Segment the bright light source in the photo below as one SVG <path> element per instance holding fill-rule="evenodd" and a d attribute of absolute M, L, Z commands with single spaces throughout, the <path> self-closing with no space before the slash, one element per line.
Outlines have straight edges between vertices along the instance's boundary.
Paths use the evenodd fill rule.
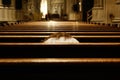
<path fill-rule="evenodd" d="M 42 18 L 46 18 L 45 17 L 47 13 L 47 0 L 43 0 L 41 1 L 41 5 L 40 9 L 42 14 Z"/>
<path fill-rule="evenodd" d="M 82 10 L 82 4 L 83 3 L 79 2 L 79 7 L 80 13 Z"/>
<path fill-rule="evenodd" d="M 47 24 L 54 26 L 56 25 L 56 21 L 49 21 L 49 23 Z"/>
<path fill-rule="evenodd" d="M 48 22 L 53 23 L 57 22 L 55 21 L 49 20 L 51 21 Z"/>

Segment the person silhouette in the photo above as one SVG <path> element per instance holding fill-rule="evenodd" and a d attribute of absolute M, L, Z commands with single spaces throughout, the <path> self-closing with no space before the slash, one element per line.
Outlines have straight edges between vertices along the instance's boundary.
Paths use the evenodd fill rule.
<path fill-rule="evenodd" d="M 67 43 L 71 44 L 70 43 L 74 44 L 72 43 L 79 43 L 79 41 L 73 37 L 68 33 L 64 32 L 57 32 L 52 34 L 48 37 L 50 38 L 48 38 L 43 42 L 46 43 L 50 43 L 51 44 L 52 43 L 57 44 L 55 43 L 60 43 L 64 44 L 65 43 L 66 44 Z"/>

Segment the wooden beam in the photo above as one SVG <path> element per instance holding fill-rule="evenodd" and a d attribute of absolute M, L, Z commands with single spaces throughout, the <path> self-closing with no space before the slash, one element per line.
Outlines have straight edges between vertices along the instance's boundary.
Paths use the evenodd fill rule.
<path fill-rule="evenodd" d="M 120 63 L 120 58 L 2 58 L 4 59 L 0 59 L 0 63 Z"/>

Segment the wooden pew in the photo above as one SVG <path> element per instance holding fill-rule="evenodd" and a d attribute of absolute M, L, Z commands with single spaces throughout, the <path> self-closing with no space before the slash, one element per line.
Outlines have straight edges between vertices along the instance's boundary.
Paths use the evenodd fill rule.
<path fill-rule="evenodd" d="M 29 35 L 30 34 L 24 35 L 26 34 L 19 34 L 21 35 L 17 34 L 3 34 L 1 35 L 0 36 L 0 42 L 42 42 L 46 39 L 49 38 L 50 35 L 46 34 L 36 35 L 38 34 L 33 35 L 35 34 Z M 114 35 L 116 34 L 111 35 L 113 34 L 107 34 L 109 35 L 103 34 L 97 34 L 99 35 L 95 34 L 83 34 L 85 35 L 79 34 L 75 34 L 77 35 L 73 34 L 72 37 L 76 38 L 79 42 L 120 42 L 120 35 L 118 34 Z"/>
<path fill-rule="evenodd" d="M 120 65 L 119 66 L 120 60 L 120 55 L 119 57 L 120 49 L 119 51 L 120 45 L 120 43 L 90 43 L 70 44 L 53 44 L 33 43 L 0 43 L 0 72 L 1 78 L 8 79 L 6 78 L 13 79 L 18 79 L 16 78 L 23 79 L 32 79 L 30 78 L 38 79 L 42 79 L 40 78 L 47 79 L 53 79 L 51 80 L 62 79 L 90 79 L 95 80 L 99 78 L 100 79 L 119 79 Z M 7 77 L 2 77 L 5 76 Z"/>
<path fill-rule="evenodd" d="M 0 42 L 41 42 L 45 40 L 47 38 L 53 33 L 56 33 L 54 32 L 0 32 Z M 73 37 L 77 39 L 81 42 L 120 42 L 120 32 L 66 32 L 72 35 Z"/>
<path fill-rule="evenodd" d="M 116 79 L 120 79 L 119 74 L 120 70 L 119 66 L 120 68 L 119 62 L 105 62 L 89 63 L 91 62 L 84 63 L 86 62 L 82 63 L 70 63 L 72 62 L 65 63 L 67 62 L 59 63 L 45 63 L 35 62 L 29 63 L 29 62 L 27 63 L 0 63 L 0 72 L 1 78 L 8 79 L 8 78 L 11 79 L 41 79 L 41 78 L 44 79 L 48 79 L 46 80 L 50 79 L 54 80 L 59 79 L 57 80 L 66 79 L 82 79 L 82 80 L 86 79 L 86 80 L 90 79 L 94 80 L 99 79 L 112 79 L 112 80 Z"/>
<path fill-rule="evenodd" d="M 100 43 L 89 43 L 85 42 L 87 43 L 71 44 L 52 44 L 36 43 L 26 43 L 22 42 L 24 43 L 0 43 L 0 50 L 1 48 L 0 53 L 1 53 L 0 56 L 2 58 L 86 58 L 84 57 L 89 58 L 107 58 L 105 57 L 110 58 L 116 58 L 120 57 L 119 52 L 120 54 L 120 43 L 111 42 L 107 43 L 104 42 Z"/>

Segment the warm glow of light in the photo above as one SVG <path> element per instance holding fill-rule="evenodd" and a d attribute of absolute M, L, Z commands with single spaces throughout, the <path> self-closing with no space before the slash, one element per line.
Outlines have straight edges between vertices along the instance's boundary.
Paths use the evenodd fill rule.
<path fill-rule="evenodd" d="M 14 59 L 16 58 L 11 58 L 7 59 L 3 58 L 4 59 L 0 59 L 0 63 L 120 63 L 120 58 L 18 58 Z"/>
<path fill-rule="evenodd" d="M 57 22 L 55 21 L 51 21 L 53 20 L 49 21 L 49 23 L 54 24 Z"/>
<path fill-rule="evenodd" d="M 55 43 L 60 44 L 76 44 L 80 42 L 76 39 L 71 37 L 72 38 L 61 37 L 59 38 L 50 38 L 43 42 L 45 43 L 52 44 L 57 44 Z"/>
<path fill-rule="evenodd" d="M 49 28 L 50 26 L 55 27 L 53 26 L 57 25 L 57 22 L 55 21 L 49 21 L 48 24 Z"/>
<path fill-rule="evenodd" d="M 83 3 L 79 2 L 79 7 L 80 13 L 82 10 L 82 4 Z"/>
<path fill-rule="evenodd" d="M 42 18 L 45 18 L 45 16 L 47 13 L 47 0 L 42 0 L 41 3 L 41 5 L 40 9 L 42 14 Z"/>

